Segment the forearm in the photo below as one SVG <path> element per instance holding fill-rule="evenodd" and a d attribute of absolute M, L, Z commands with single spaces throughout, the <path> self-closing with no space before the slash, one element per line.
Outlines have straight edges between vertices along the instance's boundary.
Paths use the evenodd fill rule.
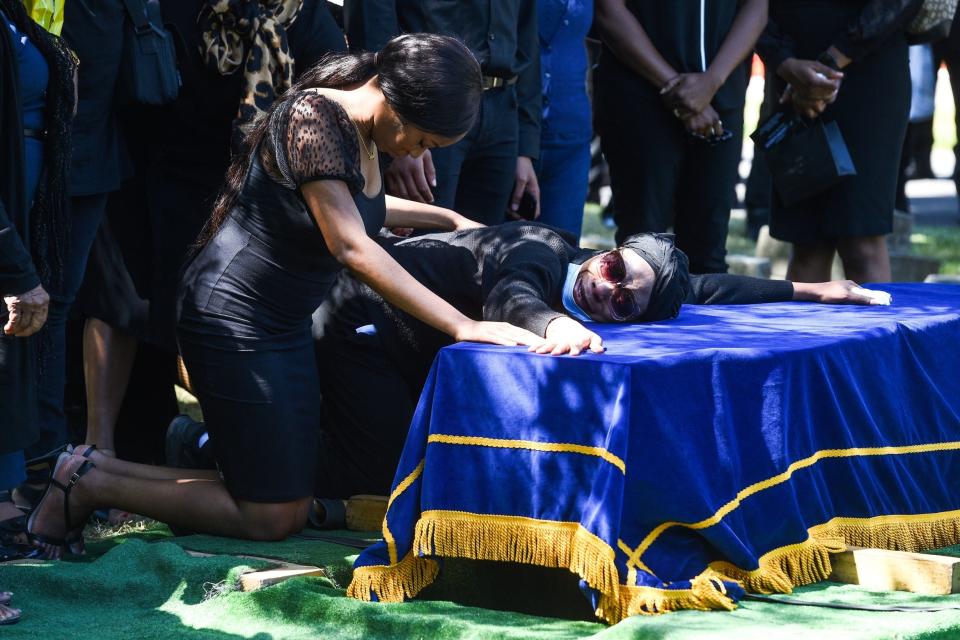
<path fill-rule="evenodd" d="M 663 57 L 655 47 L 646 32 L 635 17 L 626 6 L 624 0 L 596 0 L 596 23 L 606 46 L 626 65 L 659 89 L 676 76 L 677 72 Z"/>
<path fill-rule="evenodd" d="M 422 285 L 397 263 L 385 250 L 372 240 L 365 237 L 354 245 L 339 253 L 337 257 L 355 276 L 378 293 L 388 302 L 447 335 L 456 336 L 458 327 L 470 320 L 445 301 Z"/>
<path fill-rule="evenodd" d="M 744 0 L 732 26 L 719 51 L 707 70 L 717 87 L 722 86 L 733 71 L 743 60 L 753 52 L 756 42 L 766 26 L 768 19 L 768 0 Z"/>
<path fill-rule="evenodd" d="M 386 212 L 385 227 L 409 227 L 421 229 L 434 229 L 455 230 L 464 217 L 454 211 L 445 208 L 387 195 L 386 200 Z"/>

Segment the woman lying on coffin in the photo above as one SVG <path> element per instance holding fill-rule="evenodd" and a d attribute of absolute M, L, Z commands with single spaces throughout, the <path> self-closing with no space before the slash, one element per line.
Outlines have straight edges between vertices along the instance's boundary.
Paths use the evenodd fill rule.
<path fill-rule="evenodd" d="M 84 444 L 58 459 L 50 487 L 29 521 L 29 529 L 52 558 L 62 554 L 62 540 L 72 536 L 94 508 L 117 507 L 197 532 L 252 539 L 280 539 L 304 527 L 313 491 L 318 444 L 319 385 L 311 334 L 311 314 L 321 303 L 342 265 L 399 308 L 453 339 L 538 347 L 543 339 L 511 324 L 478 321 L 465 316 L 406 273 L 372 237 L 383 225 L 455 229 L 476 226 L 450 210 L 384 197 L 377 150 L 399 157 L 454 143 L 467 133 L 475 120 L 482 94 L 481 71 L 471 51 L 455 39 L 423 33 L 396 37 L 378 53 L 330 55 L 309 71 L 272 107 L 246 138 L 246 150 L 235 158 L 196 255 L 185 270 L 178 302 L 180 349 L 214 443 L 219 473 L 186 471 L 135 464 L 110 458 Z"/>
<path fill-rule="evenodd" d="M 545 338 L 544 345 L 531 348 L 539 353 L 568 354 L 604 351 L 601 337 L 582 322 L 645 322 L 675 318 L 683 304 L 745 304 L 802 300 L 827 303 L 870 304 L 872 300 L 851 282 L 797 283 L 724 274 L 688 275 L 686 256 L 674 246 L 671 235 L 641 234 L 628 238 L 624 245 L 612 251 L 581 250 L 567 233 L 538 223 L 515 222 L 497 226 L 386 242 L 385 248 L 413 277 L 468 316 L 511 322 Z M 385 301 L 374 290 L 344 271 L 314 317 L 314 332 L 323 398 L 322 423 L 324 434 L 317 474 L 316 496 L 340 500 L 356 494 L 387 495 L 420 392 L 438 350 L 451 342 L 447 337 Z"/>

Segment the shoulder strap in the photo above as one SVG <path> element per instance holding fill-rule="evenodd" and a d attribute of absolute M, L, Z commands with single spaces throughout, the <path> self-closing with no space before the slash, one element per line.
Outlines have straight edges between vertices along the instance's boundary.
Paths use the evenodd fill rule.
<path fill-rule="evenodd" d="M 143 0 L 123 0 L 123 4 L 126 12 L 134 25 L 137 31 L 139 31 L 149 26 L 146 9 Z"/>

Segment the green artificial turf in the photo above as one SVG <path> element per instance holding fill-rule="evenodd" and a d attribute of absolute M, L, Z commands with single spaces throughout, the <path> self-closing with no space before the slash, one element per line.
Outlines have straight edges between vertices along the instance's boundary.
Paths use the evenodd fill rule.
<path fill-rule="evenodd" d="M 516 638 L 628 640 L 727 638 L 747 639 L 790 638 L 871 640 L 885 638 L 924 639 L 960 637 L 960 610 L 932 613 L 866 612 L 745 601 L 735 612 L 680 612 L 656 616 L 634 616 L 611 628 L 593 621 L 576 588 L 576 577 L 560 570 L 458 560 L 446 562 L 440 579 L 413 602 L 402 604 L 365 603 L 346 598 L 342 589 L 357 549 L 325 540 L 292 539 L 281 543 L 252 543 L 202 536 L 172 538 L 164 527 L 152 526 L 90 543 L 88 556 L 55 563 L 0 565 L 0 588 L 15 591 L 15 604 L 25 610 L 21 623 L 0 629 L 0 638 L 107 640 L 115 638 L 196 638 L 209 639 L 390 638 Z M 335 579 L 315 577 L 296 578 L 251 594 L 235 590 L 239 573 L 267 566 L 263 561 L 227 555 L 193 557 L 184 548 L 208 552 L 266 556 L 325 567 Z M 795 596 L 806 601 L 910 605 L 960 603 L 960 596 L 932 597 L 899 592 L 872 592 L 854 586 L 823 583 L 796 589 Z M 321 535 L 362 541 L 368 536 L 350 532 L 330 532 Z M 942 554 L 960 556 L 960 546 L 939 550 Z"/>

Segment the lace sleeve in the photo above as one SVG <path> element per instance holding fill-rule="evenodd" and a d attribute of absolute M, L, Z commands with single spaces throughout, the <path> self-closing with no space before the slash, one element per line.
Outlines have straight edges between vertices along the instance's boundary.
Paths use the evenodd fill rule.
<path fill-rule="evenodd" d="M 289 100 L 272 114 L 263 161 L 270 175 L 289 188 L 298 188 L 308 182 L 320 180 L 340 180 L 346 183 L 352 194 L 363 190 L 364 183 L 359 164 L 359 154 L 354 127 L 344 109 L 335 101 L 313 92 L 304 92 Z"/>

